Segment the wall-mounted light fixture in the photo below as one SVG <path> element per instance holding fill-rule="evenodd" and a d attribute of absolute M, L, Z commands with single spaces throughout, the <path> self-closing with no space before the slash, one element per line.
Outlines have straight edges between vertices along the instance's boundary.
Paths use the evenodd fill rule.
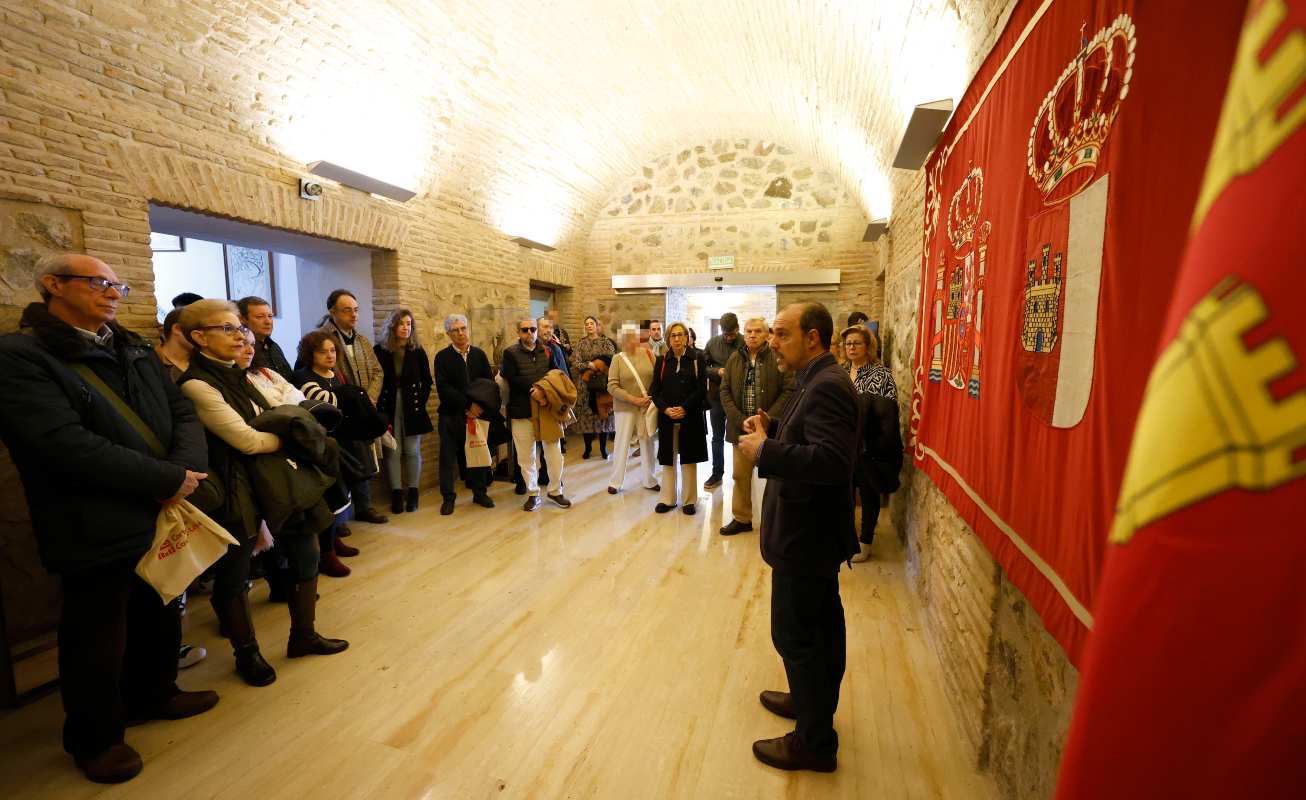
<path fill-rule="evenodd" d="M 524 237 L 516 237 L 511 240 L 524 248 L 538 250 L 544 252 L 554 252 L 557 248 L 540 243 Z"/>
<path fill-rule="evenodd" d="M 867 227 L 862 240 L 864 242 L 876 242 L 887 230 L 889 222 L 887 218 L 880 218 L 871 221 Z"/>
<path fill-rule="evenodd" d="M 893 162 L 894 169 L 918 170 L 922 167 L 928 154 L 935 146 L 953 110 L 953 103 L 951 99 L 943 99 L 933 102 L 917 105 L 912 112 Z"/>
<path fill-rule="evenodd" d="M 401 202 L 405 202 L 416 196 L 416 191 L 397 186 L 348 169 L 327 161 L 316 161 L 307 165 L 311 173 L 333 180 L 343 185 Z"/>

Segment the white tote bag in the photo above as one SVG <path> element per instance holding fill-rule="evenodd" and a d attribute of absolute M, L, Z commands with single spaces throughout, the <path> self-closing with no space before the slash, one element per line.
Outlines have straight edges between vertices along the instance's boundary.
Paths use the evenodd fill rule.
<path fill-rule="evenodd" d="M 467 468 L 491 467 L 491 457 L 488 445 L 488 438 L 489 422 L 485 420 L 468 418 L 466 422 L 465 455 Z"/>
<path fill-rule="evenodd" d="M 641 410 L 644 423 L 646 427 L 647 434 L 651 437 L 655 435 L 657 431 L 658 415 L 658 409 L 655 404 L 650 403 L 649 406 Z M 622 359 L 631 371 L 642 394 L 647 397 L 648 392 L 641 379 L 637 371 L 624 352 L 618 354 Z"/>
<path fill-rule="evenodd" d="M 185 591 L 196 578 L 228 551 L 228 546 L 240 544 L 219 525 L 187 500 L 163 506 L 156 520 L 156 534 L 153 543 L 137 564 L 136 573 L 156 590 L 165 604 L 170 602 Z"/>

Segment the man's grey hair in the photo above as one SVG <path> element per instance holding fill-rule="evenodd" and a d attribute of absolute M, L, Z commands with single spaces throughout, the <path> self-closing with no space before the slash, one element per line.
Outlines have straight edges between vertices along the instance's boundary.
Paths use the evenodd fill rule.
<path fill-rule="evenodd" d="M 455 325 L 459 322 L 463 323 L 464 326 L 470 328 L 470 325 L 467 317 L 461 314 L 450 314 L 445 319 L 443 324 L 446 334 L 450 332 Z"/>
<path fill-rule="evenodd" d="M 745 320 L 745 321 L 742 327 L 746 328 L 749 325 L 755 322 L 760 324 L 764 330 L 769 330 L 766 320 L 762 317 L 752 317 Z"/>
<path fill-rule="evenodd" d="M 64 253 L 57 253 L 44 256 L 36 262 L 35 286 L 43 302 L 48 302 L 51 296 L 43 282 L 44 276 L 70 274 L 73 268 L 72 259 L 78 254 Z"/>

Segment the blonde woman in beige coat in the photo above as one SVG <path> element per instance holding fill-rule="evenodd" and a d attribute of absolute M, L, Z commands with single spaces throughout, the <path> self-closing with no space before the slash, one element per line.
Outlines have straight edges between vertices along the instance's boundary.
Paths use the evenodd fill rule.
<path fill-rule="evenodd" d="M 638 327 L 626 324 L 621 330 L 619 338 L 620 352 L 613 357 L 608 375 L 608 392 L 612 395 L 616 422 L 613 454 L 614 462 L 608 488 L 608 494 L 616 494 L 623 488 L 631 439 L 638 438 L 644 488 L 655 491 L 661 489 L 654 474 L 655 451 L 652 436 L 656 431 L 648 425 L 645 410 L 653 404 L 648 392 L 652 384 L 654 357 L 648 349 L 640 345 Z"/>

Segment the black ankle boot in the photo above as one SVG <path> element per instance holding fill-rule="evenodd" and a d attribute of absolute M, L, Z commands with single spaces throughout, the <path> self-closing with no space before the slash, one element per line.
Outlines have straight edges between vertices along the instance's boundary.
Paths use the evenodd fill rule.
<path fill-rule="evenodd" d="M 414 512 L 418 510 L 419 504 L 419 490 L 413 486 L 407 489 L 405 510 L 408 512 Z"/>
<path fill-rule="evenodd" d="M 259 687 L 269 685 L 276 680 L 276 672 L 261 655 L 255 636 L 247 593 L 243 592 L 236 597 L 224 598 L 214 604 L 223 608 L 224 623 L 228 630 L 229 639 L 233 647 L 237 672 L 248 685 Z"/>
<path fill-rule="evenodd" d="M 400 490 L 391 490 L 391 510 L 393 514 L 397 514 L 402 513 L 404 509 L 403 500 L 403 492 Z"/>
<path fill-rule="evenodd" d="M 601 458 L 605 460 L 608 458 L 607 439 L 607 435 L 600 433 L 598 436 L 598 442 Z"/>

